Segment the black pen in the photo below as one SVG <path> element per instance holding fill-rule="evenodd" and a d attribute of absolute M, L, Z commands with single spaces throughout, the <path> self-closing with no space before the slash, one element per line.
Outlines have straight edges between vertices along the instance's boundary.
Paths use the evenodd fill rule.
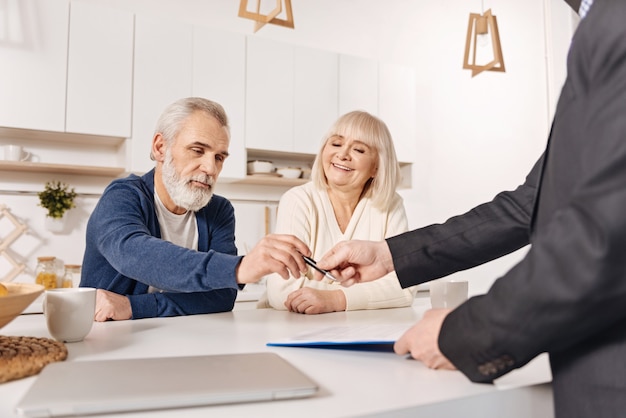
<path fill-rule="evenodd" d="M 309 257 L 302 255 L 303 258 L 307 264 L 316 270 L 321 273 L 326 277 L 333 281 L 337 281 L 337 280 L 329 271 L 319 268 L 314 260 Z"/>

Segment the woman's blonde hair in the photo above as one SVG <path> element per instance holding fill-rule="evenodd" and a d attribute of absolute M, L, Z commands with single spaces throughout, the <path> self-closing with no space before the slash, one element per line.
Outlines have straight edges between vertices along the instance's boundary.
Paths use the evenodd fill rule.
<path fill-rule="evenodd" d="M 400 169 L 391 135 L 385 123 L 380 119 L 364 111 L 352 111 L 339 117 L 324 137 L 319 151 L 312 166 L 311 177 L 313 182 L 316 187 L 324 190 L 328 188 L 328 181 L 324 173 L 321 159 L 322 151 L 329 139 L 335 136 L 357 139 L 375 150 L 378 156 L 377 173 L 364 187 L 362 197 L 370 197 L 374 206 L 382 210 L 386 210 L 392 200 L 401 179 Z"/>

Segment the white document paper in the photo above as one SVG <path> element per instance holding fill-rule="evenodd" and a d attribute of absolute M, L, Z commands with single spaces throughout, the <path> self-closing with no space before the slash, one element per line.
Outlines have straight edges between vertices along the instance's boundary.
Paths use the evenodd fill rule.
<path fill-rule="evenodd" d="M 312 347 L 324 347 L 358 345 L 388 345 L 391 347 L 396 340 L 407 330 L 413 325 L 411 324 L 364 324 L 366 325 L 346 326 L 337 326 L 320 329 L 301 333 L 292 337 L 267 343 L 268 346 Z"/>

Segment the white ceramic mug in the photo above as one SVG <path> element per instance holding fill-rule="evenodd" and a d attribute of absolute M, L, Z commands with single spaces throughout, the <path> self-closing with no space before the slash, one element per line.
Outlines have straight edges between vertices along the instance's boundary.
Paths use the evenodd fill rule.
<path fill-rule="evenodd" d="M 4 160 L 11 161 L 25 161 L 29 159 L 31 155 L 30 153 L 23 150 L 22 146 L 16 145 L 5 145 L 4 148 Z"/>
<path fill-rule="evenodd" d="M 468 299 L 468 281 L 446 281 L 438 280 L 430 283 L 430 297 L 432 308 L 447 308 L 454 309 Z"/>
<path fill-rule="evenodd" d="M 90 331 L 94 322 L 96 293 L 96 288 L 59 288 L 46 290 L 43 305 L 43 309 L 46 319 L 48 330 L 50 334 L 55 340 L 63 342 L 75 342 L 82 341 Z"/>

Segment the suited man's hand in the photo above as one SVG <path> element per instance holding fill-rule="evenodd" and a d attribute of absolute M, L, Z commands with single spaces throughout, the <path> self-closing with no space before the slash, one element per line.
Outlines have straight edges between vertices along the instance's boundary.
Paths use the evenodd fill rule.
<path fill-rule="evenodd" d="M 423 362 L 427 367 L 435 369 L 441 369 L 454 370 L 457 368 L 440 352 L 438 344 L 438 339 L 441 327 L 444 320 L 451 311 L 451 309 L 432 309 L 426 311 L 422 319 L 403 334 L 401 338 L 394 344 L 394 351 L 399 355 L 404 355 L 408 353 L 415 359 Z"/>
<path fill-rule="evenodd" d="M 340 242 L 323 256 L 317 263 L 318 267 L 330 271 L 333 276 L 344 286 L 350 286 L 356 283 L 373 281 L 382 277 L 388 273 L 394 270 L 392 256 L 386 241 L 374 242 L 376 241 L 352 240 Z M 314 279 L 320 280 L 325 277 L 318 272 L 314 272 Z"/>

